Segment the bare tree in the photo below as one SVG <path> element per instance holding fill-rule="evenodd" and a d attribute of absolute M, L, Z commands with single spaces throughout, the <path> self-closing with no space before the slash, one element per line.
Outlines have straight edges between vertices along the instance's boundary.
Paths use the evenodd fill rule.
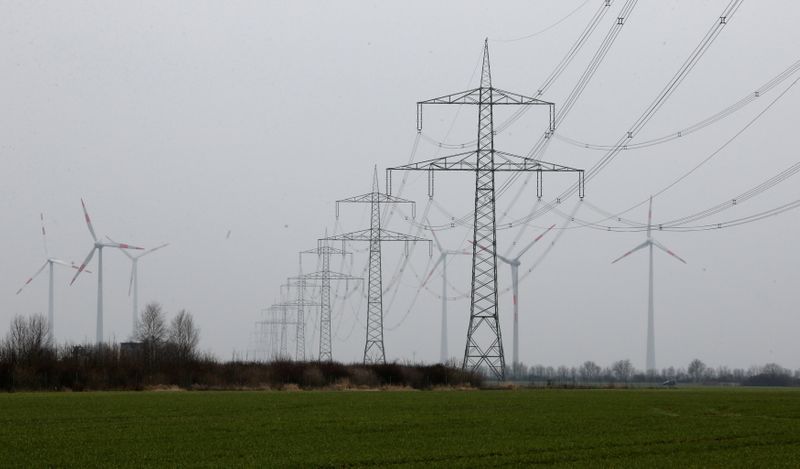
<path fill-rule="evenodd" d="M 52 341 L 50 331 L 49 323 L 43 315 L 37 314 L 27 318 L 23 316 L 18 315 L 13 318 L 8 332 L 6 341 L 7 353 L 14 360 L 20 362 L 31 362 L 41 356 L 47 351 L 52 349 Z"/>
<path fill-rule="evenodd" d="M 627 383 L 630 379 L 634 373 L 634 369 L 629 359 L 620 360 L 612 364 L 612 371 L 615 377 L 619 380 Z"/>
<path fill-rule="evenodd" d="M 182 310 L 172 319 L 169 331 L 169 342 L 176 347 L 180 360 L 186 360 L 194 357 L 195 351 L 199 341 L 199 330 L 194 324 L 193 318 L 191 314 L 185 310 Z"/>
<path fill-rule="evenodd" d="M 141 314 L 135 337 L 139 341 L 148 344 L 151 348 L 162 344 L 167 338 L 168 334 L 165 317 L 160 304 L 156 302 L 152 302 L 147 304 Z"/>
<path fill-rule="evenodd" d="M 579 374 L 584 382 L 590 382 L 595 380 L 600 376 L 601 369 L 595 362 L 591 361 L 585 361 L 581 366 L 579 370 Z"/>
<path fill-rule="evenodd" d="M 689 365 L 687 372 L 691 378 L 695 382 L 700 382 L 704 375 L 706 369 L 706 365 L 702 361 L 698 359 L 694 359 Z"/>

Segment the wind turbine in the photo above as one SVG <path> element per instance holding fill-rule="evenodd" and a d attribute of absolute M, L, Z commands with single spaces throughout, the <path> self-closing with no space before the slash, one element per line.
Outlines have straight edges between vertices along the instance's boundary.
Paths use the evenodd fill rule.
<path fill-rule="evenodd" d="M 429 281 L 439 264 L 442 264 L 442 286 L 441 299 L 442 303 L 441 324 L 441 329 L 440 360 L 443 365 L 448 360 L 447 321 L 447 257 L 451 255 L 471 255 L 472 251 L 456 250 L 445 250 L 440 243 L 434 231 L 430 230 L 435 241 L 436 246 L 440 253 L 439 257 L 433 266 L 430 273 L 423 283 L 423 287 Z"/>
<path fill-rule="evenodd" d="M 60 265 L 73 268 L 78 270 L 78 266 L 50 256 L 47 248 L 46 233 L 43 218 L 43 214 L 40 213 L 41 227 L 44 249 L 46 257 L 45 263 L 17 290 L 16 295 L 20 294 L 26 286 L 32 282 L 45 268 L 49 266 L 49 286 L 48 309 L 48 317 L 49 331 L 51 339 L 55 338 L 54 331 L 54 265 Z M 87 272 L 91 273 L 88 269 Z"/>
<path fill-rule="evenodd" d="M 78 269 L 78 271 L 72 279 L 69 285 L 72 285 L 80 274 L 91 260 L 96 252 L 98 252 L 98 279 L 97 302 L 96 343 L 98 344 L 102 343 L 103 339 L 103 274 L 102 251 L 104 247 L 110 247 L 122 249 L 130 249 L 143 250 L 143 248 L 134 246 L 128 244 L 112 242 L 105 242 L 98 239 L 95 232 L 83 199 L 81 199 L 85 220 L 90 233 L 94 241 L 92 248 L 83 262 Z"/>
<path fill-rule="evenodd" d="M 512 369 L 515 374 L 519 363 L 518 347 L 519 343 L 518 315 L 519 303 L 518 305 L 519 293 L 518 283 L 519 277 L 519 267 L 521 264 L 521 257 L 537 242 L 551 230 L 555 227 L 555 223 L 546 230 L 535 238 L 518 253 L 516 257 L 508 258 L 497 254 L 497 258 L 511 267 L 512 287 L 513 315 L 513 356 Z M 487 248 L 479 245 L 482 250 L 487 251 Z"/>
<path fill-rule="evenodd" d="M 657 241 L 653 239 L 651 234 L 652 228 L 652 195 L 650 199 L 648 215 L 647 236 L 646 241 L 614 260 L 612 264 L 645 247 L 649 248 L 649 282 L 648 305 L 648 318 L 647 341 L 646 364 L 646 371 L 651 372 L 655 371 L 654 321 L 653 281 L 653 246 L 661 250 L 680 261 L 686 264 L 686 261 Z"/>
<path fill-rule="evenodd" d="M 128 294 L 131 295 L 131 290 L 133 290 L 132 330 L 132 338 L 136 333 L 138 322 L 138 263 L 139 259 L 153 252 L 163 248 L 170 244 L 166 243 L 151 249 L 147 250 L 140 254 L 135 256 L 130 254 L 125 248 L 119 250 L 130 259 L 132 263 Z M 106 236 L 111 242 L 115 242 L 110 237 Z"/>

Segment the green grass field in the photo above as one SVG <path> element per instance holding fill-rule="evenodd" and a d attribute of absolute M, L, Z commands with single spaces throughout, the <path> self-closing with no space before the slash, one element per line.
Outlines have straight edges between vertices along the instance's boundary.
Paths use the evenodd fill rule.
<path fill-rule="evenodd" d="M 120 392 L 91 393 L 21 393 L 0 395 L 0 466 L 272 466 L 480 466 L 549 464 L 579 466 L 650 467 L 658 466 L 735 467 L 773 466 L 800 467 L 800 389 L 658 389 L 654 390 L 546 390 L 418 392 Z"/>

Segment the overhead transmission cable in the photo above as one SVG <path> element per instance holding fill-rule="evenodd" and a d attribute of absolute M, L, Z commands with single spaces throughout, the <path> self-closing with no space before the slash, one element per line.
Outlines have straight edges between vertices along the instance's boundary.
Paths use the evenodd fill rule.
<path fill-rule="evenodd" d="M 491 39 L 492 42 L 499 42 L 503 43 L 508 42 L 515 42 L 528 39 L 537 36 L 546 32 L 556 27 L 568 19 L 588 4 L 589 0 L 585 0 L 571 11 L 567 14 L 557 21 L 544 28 L 537 31 L 520 37 L 505 39 Z"/>
<path fill-rule="evenodd" d="M 689 55 L 678 70 L 666 84 L 651 103 L 603 157 L 589 169 L 585 171 L 584 182 L 592 179 L 609 164 L 644 127 L 652 118 L 680 85 L 710 47 L 739 8 L 744 0 L 731 0 L 696 47 Z M 578 188 L 577 184 L 573 184 L 552 201 L 545 203 L 543 207 L 516 221 L 517 224 L 530 221 L 555 208 L 558 203 L 577 193 Z M 534 148 L 530 154 L 534 153 L 536 148 Z"/>
<path fill-rule="evenodd" d="M 800 81 L 800 76 L 794 80 L 762 110 L 726 141 L 703 160 L 667 185 L 658 191 L 652 194 L 654 197 L 663 194 L 674 187 L 722 152 L 726 148 L 754 124 L 763 116 Z M 591 227 L 608 230 L 609 226 L 605 222 L 609 220 L 620 222 L 635 228 L 639 231 L 646 229 L 647 225 L 643 223 L 625 219 L 623 215 L 645 204 L 649 199 L 644 200 L 621 211 L 613 213 L 601 209 L 588 201 L 584 201 L 588 207 L 603 215 L 602 219 L 592 222 L 580 219 L 580 226 Z M 776 182 L 760 187 L 759 194 L 787 179 L 776 176 Z M 725 209 L 731 208 L 736 204 L 724 205 Z M 737 199 L 740 203 L 744 201 L 741 197 Z M 713 214 L 720 213 L 716 210 Z M 735 197 L 728 200 L 736 200 Z M 781 172 L 779 176 L 785 173 Z"/>

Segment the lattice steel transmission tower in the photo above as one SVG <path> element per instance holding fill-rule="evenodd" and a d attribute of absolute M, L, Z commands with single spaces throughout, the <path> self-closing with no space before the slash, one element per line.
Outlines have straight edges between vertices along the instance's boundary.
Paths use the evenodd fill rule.
<path fill-rule="evenodd" d="M 492 86 L 488 44 L 488 38 L 484 44 L 480 87 L 439 97 L 417 103 L 417 131 L 422 132 L 422 106 L 430 104 L 466 104 L 478 106 L 477 150 L 387 169 L 387 192 L 391 193 L 391 171 L 428 171 L 428 195 L 433 198 L 433 171 L 466 171 L 476 173 L 475 186 L 470 315 L 463 365 L 464 369 L 477 370 L 485 366 L 499 379 L 505 379 L 505 362 L 498 311 L 495 206 L 495 172 L 537 172 L 537 197 L 542 198 L 542 172 L 578 172 L 578 194 L 583 199 L 584 179 L 583 170 L 572 168 L 495 150 L 494 145 L 493 108 L 498 105 L 544 105 L 550 107 L 549 137 L 554 129 L 554 103 L 506 91 Z M 491 246 L 491 249 L 478 249 L 478 245 Z"/>
<path fill-rule="evenodd" d="M 302 275 L 302 267 L 297 277 L 291 277 L 287 279 L 286 287 L 289 288 L 295 287 L 297 296 L 296 299 L 286 303 L 294 307 L 296 311 L 297 323 L 295 338 L 295 361 L 306 361 L 305 332 L 305 311 L 311 307 L 321 307 L 322 303 L 307 299 L 305 293 L 308 282 Z"/>
<path fill-rule="evenodd" d="M 391 196 L 380 192 L 378 184 L 377 169 L 374 169 L 372 192 L 336 201 L 336 215 L 338 219 L 340 203 L 370 203 L 370 228 L 324 238 L 319 241 L 323 242 L 337 240 L 343 243 L 347 241 L 364 241 L 369 243 L 369 265 L 367 322 L 366 341 L 364 351 L 364 363 L 374 363 L 385 364 L 385 354 L 383 329 L 381 247 L 381 242 L 392 241 L 405 241 L 407 250 L 407 243 L 411 242 L 428 241 L 430 250 L 430 240 L 385 229 L 381 227 L 381 204 L 393 204 L 408 203 L 412 204 L 412 215 L 415 206 L 413 201 Z"/>
<path fill-rule="evenodd" d="M 297 321 L 293 320 L 288 317 L 288 312 L 291 306 L 283 303 L 276 303 L 262 310 L 262 314 L 266 313 L 267 318 L 255 322 L 258 329 L 259 341 L 263 343 L 269 342 L 269 353 L 265 345 L 265 355 L 271 359 L 288 359 L 287 327 L 291 325 L 296 325 Z"/>
<path fill-rule="evenodd" d="M 362 278 L 349 275 L 344 273 L 334 272 L 330 270 L 330 259 L 332 254 L 339 254 L 343 256 L 348 254 L 345 250 L 335 248 L 323 242 L 318 244 L 316 248 L 303 251 L 299 254 L 317 254 L 321 259 L 321 270 L 307 274 L 301 275 L 305 282 L 319 284 L 320 286 L 320 330 L 319 361 L 332 361 L 331 324 L 331 301 L 330 297 L 331 281 L 338 281 L 363 280 Z"/>

